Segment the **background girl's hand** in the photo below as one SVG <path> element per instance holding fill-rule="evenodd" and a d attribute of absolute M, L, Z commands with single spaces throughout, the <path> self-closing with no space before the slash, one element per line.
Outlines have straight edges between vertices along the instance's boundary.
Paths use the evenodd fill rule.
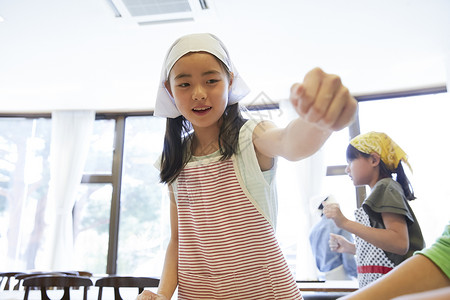
<path fill-rule="evenodd" d="M 324 206 L 323 210 L 323 214 L 328 218 L 333 220 L 337 226 L 341 228 L 342 224 L 348 220 L 342 213 L 340 209 L 340 207 L 338 203 L 329 203 L 323 202 L 322 205 Z"/>
<path fill-rule="evenodd" d="M 144 290 L 142 293 L 137 296 L 136 300 L 169 300 L 168 298 L 162 295 L 159 295 L 147 290 Z"/>
<path fill-rule="evenodd" d="M 355 249 L 354 244 L 347 240 L 344 236 L 331 233 L 330 232 L 329 246 L 332 251 L 340 253 L 350 253 L 354 254 L 355 253 Z"/>
<path fill-rule="evenodd" d="M 347 126 L 353 122 L 357 106 L 357 102 L 355 98 L 351 96 L 347 88 L 343 85 L 339 76 L 326 73 L 319 68 L 315 68 L 306 74 L 303 83 L 296 83 L 291 87 L 290 100 L 299 115 L 309 122 L 314 123 L 325 129 L 337 131 Z"/>

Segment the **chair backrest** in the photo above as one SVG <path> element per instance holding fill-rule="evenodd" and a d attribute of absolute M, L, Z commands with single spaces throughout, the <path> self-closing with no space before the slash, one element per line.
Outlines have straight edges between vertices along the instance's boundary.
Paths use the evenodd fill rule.
<path fill-rule="evenodd" d="M 76 271 L 34 271 L 36 272 L 23 273 L 17 274 L 15 277 L 16 281 L 17 279 L 17 284 L 15 285 L 14 290 L 19 290 L 21 285 L 22 281 L 23 280 L 29 277 L 41 275 L 66 275 L 77 276 L 80 274 Z"/>
<path fill-rule="evenodd" d="M 124 287 L 133 287 L 138 288 L 138 294 L 142 292 L 146 287 L 158 287 L 160 279 L 149 277 L 120 276 L 108 276 L 100 278 L 95 282 L 95 286 L 99 286 L 98 296 L 98 300 L 102 299 L 102 291 L 103 287 L 113 287 L 114 289 L 115 300 L 123 300 L 119 292 L 119 288 Z"/>
<path fill-rule="evenodd" d="M 40 275 L 32 276 L 24 278 L 23 283 L 24 288 L 25 286 L 25 293 L 24 300 L 28 299 L 29 292 L 31 287 L 39 287 L 41 291 L 41 300 L 50 300 L 47 294 L 47 290 L 52 287 L 60 287 L 64 289 L 64 293 L 61 300 L 70 300 L 70 288 L 83 286 L 84 288 L 83 300 L 87 300 L 87 288 L 93 285 L 92 281 L 87 277 L 68 275 L 61 275 Z"/>
<path fill-rule="evenodd" d="M 0 287 L 4 280 L 5 282 L 5 283 L 3 287 L 3 290 L 8 290 L 10 289 L 11 279 L 15 278 L 18 275 L 23 274 L 23 272 L 2 272 L 4 273 L 0 273 Z"/>

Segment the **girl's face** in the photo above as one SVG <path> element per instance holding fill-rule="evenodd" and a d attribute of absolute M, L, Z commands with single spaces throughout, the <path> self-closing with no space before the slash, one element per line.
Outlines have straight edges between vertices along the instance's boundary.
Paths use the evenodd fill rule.
<path fill-rule="evenodd" d="M 372 188 L 378 180 L 379 173 L 378 168 L 379 160 L 374 154 L 369 157 L 365 157 L 361 156 L 348 162 L 348 164 L 345 170 L 352 180 L 355 186 L 368 185 Z"/>
<path fill-rule="evenodd" d="M 228 103 L 228 93 L 232 81 L 222 65 L 213 55 L 204 52 L 188 53 L 179 59 L 175 64 L 170 72 L 168 82 L 166 82 L 166 88 L 171 94 L 179 111 L 187 120 L 191 122 L 194 128 L 199 127 L 209 127 L 213 125 L 217 127 L 217 123 L 223 114 Z"/>

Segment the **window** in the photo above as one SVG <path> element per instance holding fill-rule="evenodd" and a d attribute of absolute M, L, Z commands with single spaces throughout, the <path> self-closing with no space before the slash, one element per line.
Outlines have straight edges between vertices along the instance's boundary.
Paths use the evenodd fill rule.
<path fill-rule="evenodd" d="M 143 115 L 134 116 L 115 114 L 110 116 L 99 115 L 95 125 L 82 183 L 77 190 L 77 200 L 73 210 L 75 262 L 78 269 L 88 269 L 95 273 L 110 273 L 160 276 L 169 234 L 169 200 L 166 186 L 159 183 L 159 174 L 154 164 L 161 152 L 166 119 Z M 46 242 L 44 213 L 46 209 L 49 178 L 49 164 L 51 129 L 51 119 L 38 117 L 1 117 L 0 122 L 0 268 L 21 270 L 47 268 L 43 264 L 43 246 Z M 420 223 L 428 246 L 441 234 L 448 220 L 449 203 L 444 189 L 450 165 L 446 157 L 446 129 L 450 127 L 447 113 L 450 109 L 449 93 L 360 102 L 359 115 L 361 132 L 383 131 L 390 135 L 407 153 L 415 172 L 409 176 L 418 199 L 410 203 Z M 308 161 L 290 162 L 279 158 L 276 178 L 279 197 L 279 213 L 277 231 L 278 240 L 292 271 L 299 280 L 317 279 L 308 238 L 309 230 L 315 220 L 312 213 L 316 208 L 310 200 L 318 195 L 333 194 L 340 203 L 345 216 L 352 218 L 356 204 L 355 187 L 347 175 L 326 176 L 327 167 L 346 165 L 345 152 L 349 139 L 349 131 L 345 129 L 332 135 L 319 152 Z M 294 115 L 283 101 L 278 109 L 248 111 L 245 118 L 270 119 L 279 126 L 285 126 Z"/>
<path fill-rule="evenodd" d="M 116 123 L 114 119 L 101 119 L 95 121 L 84 172 L 83 183 L 79 186 L 73 212 L 73 228 L 75 269 L 82 270 L 88 270 L 93 273 L 97 273 L 101 274 L 106 272 L 110 227 L 110 219 L 113 188 L 112 172 L 115 132 L 115 125 Z"/>
<path fill-rule="evenodd" d="M 39 267 L 37 258 L 41 253 L 45 240 L 44 231 L 45 227 L 44 216 L 46 206 L 49 176 L 49 166 L 51 123 L 49 119 L 41 118 L 0 118 L 0 268 L 4 270 L 17 269 L 33 269 Z"/>
<path fill-rule="evenodd" d="M 447 157 L 448 143 L 448 130 L 450 126 L 450 121 L 448 115 L 450 108 L 449 93 L 420 96 L 374 101 L 360 103 L 359 114 L 361 132 L 374 131 L 381 131 L 386 133 L 409 155 L 409 161 L 413 169 L 413 174 L 406 173 L 413 187 L 417 199 L 409 202 L 420 224 L 427 246 L 431 245 L 442 232 L 449 219 L 450 204 L 445 188 L 448 183 L 450 163 Z M 405 172 L 409 171 L 406 166 Z"/>
<path fill-rule="evenodd" d="M 84 171 L 85 174 L 107 175 L 111 175 L 112 171 L 115 134 L 115 119 L 101 119 L 95 121 L 89 151 Z"/>
<path fill-rule="evenodd" d="M 105 273 L 107 264 L 108 245 L 109 237 L 110 212 L 112 193 L 112 184 L 97 184 L 81 184 L 78 189 L 78 197 L 73 211 L 74 251 L 75 266 L 77 270 L 87 270 L 95 274 L 101 274 Z"/>
<path fill-rule="evenodd" d="M 332 175 L 324 176 L 322 184 L 322 193 L 333 195 L 340 205 L 342 212 L 348 217 L 352 217 L 356 207 L 357 199 L 355 192 L 355 188 L 352 181 L 344 172 L 340 175 Z M 350 138 L 349 129 L 344 129 L 340 131 L 333 133 L 331 137 L 328 139 L 323 148 L 323 153 L 324 163 L 327 167 L 332 166 L 346 166 L 347 164 L 345 151 L 346 151 Z"/>
<path fill-rule="evenodd" d="M 122 274 L 139 274 L 147 276 L 160 276 L 164 260 L 165 252 L 170 235 L 169 226 L 169 207 L 170 203 L 166 186 L 159 183 L 159 173 L 154 164 L 162 151 L 162 146 L 165 129 L 165 119 L 148 116 L 128 117 L 126 120 L 124 146 L 124 153 L 122 183 L 120 206 L 118 254 L 117 265 L 117 273 Z"/>

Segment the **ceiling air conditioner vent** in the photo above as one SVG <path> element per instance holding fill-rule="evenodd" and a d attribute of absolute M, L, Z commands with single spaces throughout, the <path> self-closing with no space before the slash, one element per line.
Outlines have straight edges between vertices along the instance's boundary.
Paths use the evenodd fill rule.
<path fill-rule="evenodd" d="M 130 19 L 134 22 L 140 25 L 147 25 L 191 21 L 200 21 L 206 18 L 210 18 L 212 13 L 210 3 L 205 0 L 107 0 L 114 11 L 116 17 L 120 17 Z"/>

